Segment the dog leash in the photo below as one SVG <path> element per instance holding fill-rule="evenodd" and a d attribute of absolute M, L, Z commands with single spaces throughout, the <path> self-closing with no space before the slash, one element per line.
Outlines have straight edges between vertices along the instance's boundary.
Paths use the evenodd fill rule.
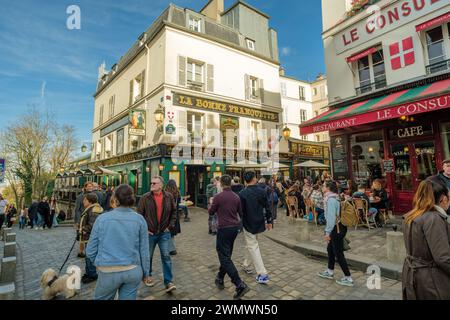
<path fill-rule="evenodd" d="M 60 269 L 59 268 L 58 276 L 60 275 L 63 268 L 67 262 L 74 247 L 77 241 L 76 237 L 71 248 L 65 260 Z"/>

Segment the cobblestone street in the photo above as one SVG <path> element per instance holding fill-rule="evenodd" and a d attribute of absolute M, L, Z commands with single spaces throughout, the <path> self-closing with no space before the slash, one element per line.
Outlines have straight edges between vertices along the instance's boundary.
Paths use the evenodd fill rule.
<path fill-rule="evenodd" d="M 367 276 L 358 270 L 353 272 L 355 288 L 341 287 L 332 281 L 319 278 L 316 274 L 326 266 L 325 261 L 312 260 L 263 236 L 259 237 L 263 258 L 271 278 L 269 285 L 260 285 L 255 282 L 255 275 L 248 275 L 241 271 L 240 263 L 243 256 L 243 239 L 241 235 L 236 242 L 233 259 L 240 272 L 241 276 L 251 288 L 245 299 L 321 300 L 332 300 L 389 299 L 401 299 L 401 282 L 383 278 L 381 282 L 381 290 L 369 290 L 366 286 Z M 156 286 L 152 288 L 142 286 L 139 291 L 139 299 L 173 299 L 188 300 L 192 299 L 227 300 L 232 299 L 233 286 L 227 277 L 225 282 L 226 288 L 223 292 L 215 288 L 214 278 L 218 268 L 218 261 L 215 249 L 215 238 L 207 233 L 207 212 L 200 209 L 190 209 L 191 222 L 181 222 L 182 233 L 176 237 L 178 255 L 173 258 L 175 281 L 178 290 L 168 296 L 163 290 L 162 275 L 158 249 L 155 251 L 154 266 L 154 276 L 157 281 Z M 59 227 L 51 230 L 17 230 L 18 262 L 16 281 L 18 299 L 36 300 L 41 298 L 41 290 L 39 286 L 39 280 L 43 271 L 50 267 L 58 270 L 65 258 L 73 242 L 75 231 L 70 227 Z M 74 299 L 92 299 L 95 284 L 83 285 L 80 292 Z M 79 265 L 84 272 L 84 260 L 77 258 L 77 244 L 64 270 L 70 265 Z M 336 273 L 337 278 L 343 274 L 337 266 Z M 282 230 L 275 228 L 272 232 L 276 233 Z"/>

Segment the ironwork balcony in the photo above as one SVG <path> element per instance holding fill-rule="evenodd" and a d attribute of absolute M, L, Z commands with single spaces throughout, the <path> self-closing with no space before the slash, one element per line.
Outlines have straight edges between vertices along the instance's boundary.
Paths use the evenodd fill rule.
<path fill-rule="evenodd" d="M 450 59 L 442 61 L 426 66 L 426 71 L 428 75 L 439 72 L 444 71 L 446 71 L 450 69 Z"/>
<path fill-rule="evenodd" d="M 356 94 L 359 95 L 370 92 L 386 87 L 387 84 L 386 79 L 381 79 L 383 80 L 376 81 L 372 83 L 356 88 Z"/>

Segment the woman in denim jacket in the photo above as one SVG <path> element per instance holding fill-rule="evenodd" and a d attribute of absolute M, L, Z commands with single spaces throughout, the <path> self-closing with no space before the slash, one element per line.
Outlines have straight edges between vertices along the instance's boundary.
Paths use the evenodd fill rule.
<path fill-rule="evenodd" d="M 103 214 L 96 219 L 86 251 L 87 257 L 93 261 L 98 270 L 98 278 L 94 296 L 94 300 L 113 300 L 118 291 L 118 300 L 136 300 L 137 292 L 141 282 L 149 275 L 150 264 L 148 235 L 147 224 L 143 217 L 130 208 L 136 203 L 132 188 L 127 185 L 121 185 L 115 190 L 114 199 L 118 207 L 111 211 Z"/>

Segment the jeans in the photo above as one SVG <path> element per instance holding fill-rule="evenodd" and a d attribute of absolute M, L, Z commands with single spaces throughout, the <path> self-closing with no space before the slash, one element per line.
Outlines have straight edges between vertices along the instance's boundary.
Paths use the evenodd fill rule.
<path fill-rule="evenodd" d="M 326 224 L 326 220 L 324 214 L 324 209 L 323 209 L 316 207 L 315 210 L 317 214 L 317 219 L 318 223 L 322 224 Z"/>
<path fill-rule="evenodd" d="M 272 219 L 275 220 L 277 219 L 277 214 L 278 202 L 274 202 L 271 209 L 272 211 Z"/>
<path fill-rule="evenodd" d="M 230 278 L 233 284 L 237 287 L 241 286 L 242 282 L 240 278 L 237 270 L 231 258 L 232 256 L 234 243 L 236 238 L 239 233 L 240 227 L 231 227 L 227 228 L 219 229 L 217 235 L 216 248 L 218 256 L 220 263 L 220 267 L 219 272 L 217 276 L 222 281 L 227 273 Z"/>
<path fill-rule="evenodd" d="M 172 282 L 173 278 L 172 269 L 172 264 L 171 260 L 169 247 L 171 239 L 171 232 L 166 232 L 158 235 L 149 235 L 150 264 L 149 276 L 152 276 L 152 263 L 154 251 L 157 244 L 158 244 L 160 251 L 164 280 L 164 284 L 166 285 Z"/>
<path fill-rule="evenodd" d="M 113 300 L 118 290 L 118 300 L 136 300 L 138 289 L 143 278 L 143 272 L 140 266 L 131 270 L 122 272 L 103 273 L 99 271 L 98 278 L 94 294 L 94 300 Z"/>
<path fill-rule="evenodd" d="M 189 207 L 180 205 L 179 208 L 183 210 L 184 214 L 184 218 L 187 219 L 189 214 L 188 208 Z"/>
<path fill-rule="evenodd" d="M 328 269 L 334 270 L 336 258 L 345 276 L 351 276 L 348 266 L 347 262 L 344 255 L 343 241 L 346 235 L 347 231 L 347 227 L 346 227 L 340 223 L 339 225 L 340 233 L 337 233 L 337 227 L 335 227 L 330 235 L 331 239 L 329 243 L 327 248 L 328 254 Z"/>
<path fill-rule="evenodd" d="M 247 250 L 245 255 L 244 264 L 243 262 L 244 267 L 249 268 L 252 262 L 255 267 L 256 271 L 258 275 L 267 275 L 267 271 L 265 267 L 262 259 L 258 241 L 258 235 L 251 234 L 244 229 L 244 236 L 246 244 L 246 248 Z"/>
<path fill-rule="evenodd" d="M 44 217 L 39 213 L 37 213 L 35 221 L 35 225 L 38 229 L 39 228 L 43 227 L 44 223 Z"/>
<path fill-rule="evenodd" d="M 85 274 L 90 278 L 94 278 L 98 277 L 96 268 L 91 260 L 87 257 L 85 259 Z"/>
<path fill-rule="evenodd" d="M 26 218 L 24 217 L 20 217 L 19 220 L 19 229 L 24 229 L 26 224 Z"/>
<path fill-rule="evenodd" d="M 2 228 L 5 220 L 5 214 L 0 214 L 0 229 Z"/>

